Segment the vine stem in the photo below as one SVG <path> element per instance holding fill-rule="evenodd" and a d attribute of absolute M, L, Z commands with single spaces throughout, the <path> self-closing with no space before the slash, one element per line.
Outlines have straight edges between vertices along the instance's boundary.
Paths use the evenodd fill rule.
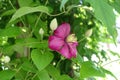
<path fill-rule="evenodd" d="M 32 34 L 36 28 L 40 19 L 40 17 L 41 17 L 43 13 L 41 12 L 38 17 L 35 24 L 34 29 L 33 28 L 30 34 L 31 36 Z M 48 3 L 48 0 L 46 0 L 45 5 L 45 7 Z"/>
<path fill-rule="evenodd" d="M 56 14 L 53 15 L 49 14 L 51 16 L 57 16 L 61 15 L 65 13 L 69 13 L 70 10 L 76 7 L 81 7 L 81 5 L 75 5 L 71 8 L 70 8 L 66 11 L 65 12 L 65 8 L 63 12 Z"/>
<path fill-rule="evenodd" d="M 56 67 L 57 69 L 62 60 L 65 60 L 65 58 L 61 56 L 61 59 L 57 62 Z"/>
<path fill-rule="evenodd" d="M 116 59 L 116 60 L 111 61 L 101 66 L 105 66 L 114 62 L 120 61 L 120 59 Z"/>
<path fill-rule="evenodd" d="M 63 14 L 67 12 L 65 11 L 57 14 L 52 15 L 50 13 L 49 16 L 54 16 L 52 17 L 57 16 L 58 16 Z"/>

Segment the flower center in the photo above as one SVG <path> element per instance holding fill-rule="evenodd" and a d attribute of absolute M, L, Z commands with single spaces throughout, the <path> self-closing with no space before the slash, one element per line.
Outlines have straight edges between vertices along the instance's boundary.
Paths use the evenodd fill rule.
<path fill-rule="evenodd" d="M 66 41 L 67 42 L 77 42 L 77 36 L 76 38 L 75 34 L 71 34 L 67 36 Z"/>

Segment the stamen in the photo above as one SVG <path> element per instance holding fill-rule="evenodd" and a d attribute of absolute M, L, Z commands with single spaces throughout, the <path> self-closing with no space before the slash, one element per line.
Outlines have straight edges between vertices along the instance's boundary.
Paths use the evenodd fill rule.
<path fill-rule="evenodd" d="M 69 37 L 66 38 L 66 42 L 77 42 L 77 37 L 75 37 L 75 34 L 71 34 L 67 36 Z"/>

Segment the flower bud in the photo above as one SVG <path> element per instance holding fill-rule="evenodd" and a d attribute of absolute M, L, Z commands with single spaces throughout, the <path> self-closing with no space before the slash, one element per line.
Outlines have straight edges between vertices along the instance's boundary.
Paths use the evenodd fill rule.
<path fill-rule="evenodd" d="M 9 63 L 10 61 L 10 57 L 8 56 L 2 56 L 1 61 L 5 63 Z"/>
<path fill-rule="evenodd" d="M 44 34 L 44 30 L 41 28 L 40 27 L 39 34 L 42 35 Z"/>
<path fill-rule="evenodd" d="M 92 29 L 90 29 L 85 32 L 85 37 L 90 37 L 92 34 Z"/>
<path fill-rule="evenodd" d="M 57 19 L 55 18 L 51 21 L 50 25 L 50 29 L 53 31 L 56 30 L 57 26 L 58 26 L 57 21 Z"/>

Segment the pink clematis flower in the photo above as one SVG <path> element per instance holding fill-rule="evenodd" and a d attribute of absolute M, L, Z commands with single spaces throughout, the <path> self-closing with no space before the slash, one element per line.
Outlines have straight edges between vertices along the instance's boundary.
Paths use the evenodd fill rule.
<path fill-rule="evenodd" d="M 77 38 L 76 39 L 75 34 L 70 34 L 70 25 L 68 23 L 64 23 L 62 24 L 55 30 L 53 35 L 49 37 L 49 42 L 48 40 L 49 46 L 49 48 L 53 50 L 58 52 L 66 58 L 71 59 L 73 56 L 75 58 L 77 54 L 76 46 L 78 45 Z"/>

